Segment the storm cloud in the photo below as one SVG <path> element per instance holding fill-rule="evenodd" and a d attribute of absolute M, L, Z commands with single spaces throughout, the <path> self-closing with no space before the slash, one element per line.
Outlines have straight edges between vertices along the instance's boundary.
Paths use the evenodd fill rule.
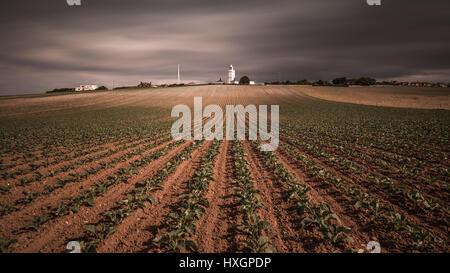
<path fill-rule="evenodd" d="M 276 80 L 329 79 L 341 76 L 353 77 L 370 76 L 380 79 L 419 80 L 450 82 L 450 0 L 382 0 L 382 7 L 368 6 L 365 0 L 297 0 L 293 1 L 241 0 L 163 0 L 159 1 L 115 0 L 81 0 L 82 6 L 68 6 L 65 0 L 16 0 L 3 2 L 0 14 L 0 32 L 2 39 L 0 46 L 0 94 L 36 93 L 60 87 L 73 87 L 80 84 L 89 83 L 109 86 L 134 85 L 141 81 L 150 81 L 158 83 L 175 81 L 177 64 L 181 64 L 183 81 L 207 82 L 226 77 L 227 65 L 234 64 L 238 77 L 246 75 L 259 82 Z"/>

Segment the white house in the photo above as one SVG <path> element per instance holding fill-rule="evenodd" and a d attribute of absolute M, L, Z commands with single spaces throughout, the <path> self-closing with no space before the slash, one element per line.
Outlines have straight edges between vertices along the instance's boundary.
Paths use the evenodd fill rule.
<path fill-rule="evenodd" d="M 100 86 L 96 85 L 80 85 L 80 86 L 75 88 L 75 91 L 90 91 L 95 90 Z"/>

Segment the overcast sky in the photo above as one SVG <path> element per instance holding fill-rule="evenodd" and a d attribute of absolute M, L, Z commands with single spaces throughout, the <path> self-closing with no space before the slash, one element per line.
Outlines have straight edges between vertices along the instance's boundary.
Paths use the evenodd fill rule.
<path fill-rule="evenodd" d="M 175 83 L 177 64 L 182 64 L 182 81 L 214 81 L 221 77 L 225 80 L 227 65 L 234 64 L 237 77 L 245 75 L 259 82 L 275 80 L 330 79 L 341 76 L 353 77 L 370 76 L 380 79 L 421 80 L 450 82 L 450 0 L 382 0 L 382 7 L 368 6 L 365 0 L 202 0 L 163 0 L 159 1 L 115 0 L 81 0 L 82 6 L 70 8 L 64 0 L 4 0 L 0 12 L 0 95 L 41 92 L 59 87 L 73 87 L 80 84 L 119 85 L 134 85 L 142 81 Z"/>

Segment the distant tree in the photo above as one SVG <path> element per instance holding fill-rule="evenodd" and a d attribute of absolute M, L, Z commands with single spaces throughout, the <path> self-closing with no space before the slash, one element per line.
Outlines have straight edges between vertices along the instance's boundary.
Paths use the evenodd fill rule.
<path fill-rule="evenodd" d="M 141 88 L 150 88 L 152 87 L 152 83 L 150 82 L 140 82 L 140 84 L 136 87 Z"/>
<path fill-rule="evenodd" d="M 250 84 L 250 80 L 249 77 L 245 76 L 244 76 L 240 78 L 239 83 L 240 84 L 246 85 Z"/>
<path fill-rule="evenodd" d="M 99 87 L 95 90 L 100 90 L 98 91 L 103 90 L 107 90 L 109 89 L 105 86 L 101 86 Z"/>
<path fill-rule="evenodd" d="M 302 85 L 311 85 L 311 81 L 310 83 L 309 81 L 305 79 L 300 81 L 299 81 L 295 84 Z"/>
<path fill-rule="evenodd" d="M 120 87 L 116 87 L 112 90 L 116 90 L 131 89 L 135 89 L 138 87 L 136 86 L 118 86 Z"/>
<path fill-rule="evenodd" d="M 342 86 L 347 85 L 347 78 L 345 77 L 340 77 L 342 78 L 337 78 L 332 81 L 334 85 Z"/>
<path fill-rule="evenodd" d="M 182 86 L 186 85 L 183 83 L 179 83 L 181 84 L 171 84 L 167 87 L 174 87 Z"/>
<path fill-rule="evenodd" d="M 319 81 L 315 81 L 313 84 L 313 86 L 322 86 L 324 82 L 321 80 L 317 80 Z"/>
<path fill-rule="evenodd" d="M 332 85 L 329 83 L 331 82 L 320 80 L 317 81 L 312 84 L 315 86 L 328 86 Z"/>
<path fill-rule="evenodd" d="M 51 91 L 47 91 L 46 93 L 50 93 L 65 92 L 71 92 L 76 90 L 73 88 L 56 88 Z"/>
<path fill-rule="evenodd" d="M 362 77 L 358 79 L 357 79 L 355 83 L 356 85 L 360 85 L 367 86 L 376 84 L 376 79 L 375 79 L 368 77 Z"/>

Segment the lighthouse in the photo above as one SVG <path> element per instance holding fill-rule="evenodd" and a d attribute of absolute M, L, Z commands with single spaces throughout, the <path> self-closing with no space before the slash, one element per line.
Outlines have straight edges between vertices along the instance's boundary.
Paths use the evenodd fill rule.
<path fill-rule="evenodd" d="M 231 66 L 230 64 L 228 71 L 228 78 L 227 83 L 230 84 L 234 83 L 235 79 L 235 71 L 232 64 Z"/>

